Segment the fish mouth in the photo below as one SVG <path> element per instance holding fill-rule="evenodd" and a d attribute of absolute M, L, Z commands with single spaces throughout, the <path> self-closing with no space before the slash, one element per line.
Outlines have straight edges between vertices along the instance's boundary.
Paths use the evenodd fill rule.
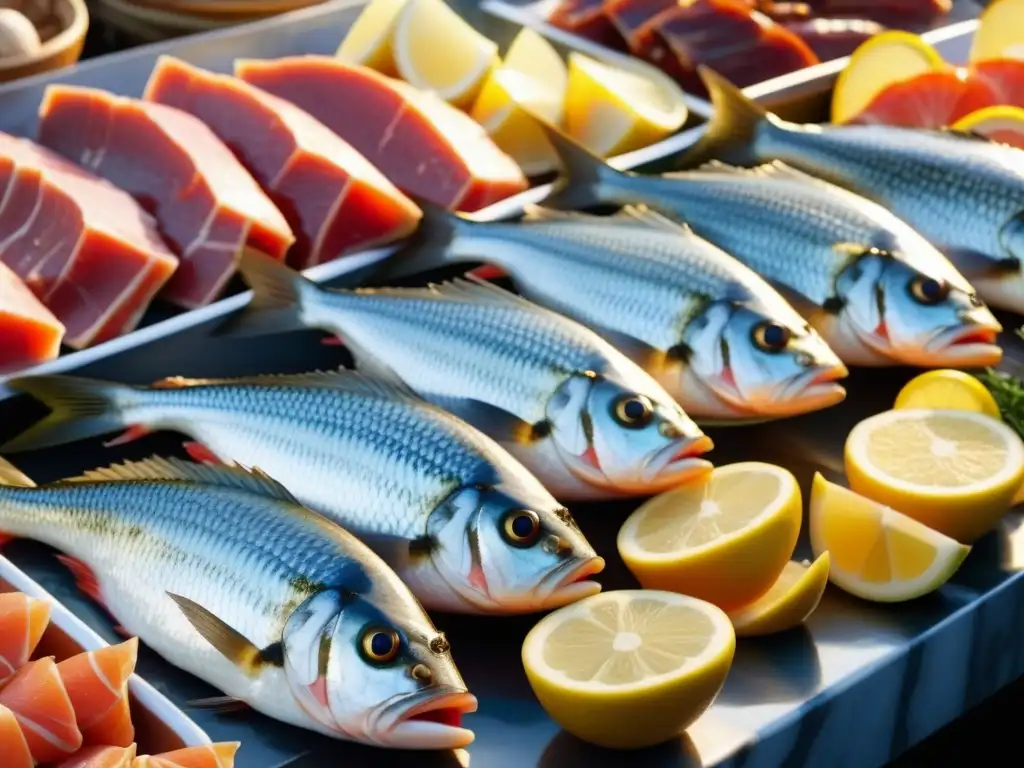
<path fill-rule="evenodd" d="M 847 377 L 849 372 L 845 365 L 839 364 L 820 367 L 806 372 L 790 381 L 783 389 L 773 405 L 779 415 L 796 415 L 824 409 L 842 402 L 846 396 L 845 387 L 838 383 Z"/>
<path fill-rule="evenodd" d="M 645 480 L 649 483 L 668 486 L 679 484 L 704 475 L 713 470 L 713 465 L 702 456 L 714 448 L 714 442 L 706 435 L 699 436 L 676 441 L 654 454 L 645 472 Z"/>
<path fill-rule="evenodd" d="M 410 698 L 420 700 L 407 707 L 408 698 L 396 703 L 392 707 L 405 707 L 397 716 L 381 741 L 391 747 L 410 749 L 456 749 L 468 746 L 475 738 L 474 732 L 461 726 L 462 716 L 476 711 L 478 706 L 477 698 L 466 690 L 450 689 L 442 691 L 431 691 L 424 694 L 413 694 Z"/>
<path fill-rule="evenodd" d="M 1002 358 L 1002 349 L 997 343 L 999 328 L 991 325 L 971 324 L 946 330 L 940 333 L 925 346 L 926 364 L 934 365 L 939 362 L 946 361 L 966 367 L 985 367 L 998 364 Z"/>
<path fill-rule="evenodd" d="M 606 563 L 604 559 L 596 555 L 570 561 L 560 566 L 545 581 L 558 580 L 543 601 L 542 610 L 548 610 L 558 608 L 599 593 L 602 588 L 601 584 L 589 578 L 603 571 Z"/>

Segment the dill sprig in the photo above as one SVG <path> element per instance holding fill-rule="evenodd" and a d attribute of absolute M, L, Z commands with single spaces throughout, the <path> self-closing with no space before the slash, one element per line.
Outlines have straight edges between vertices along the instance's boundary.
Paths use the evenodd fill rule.
<path fill-rule="evenodd" d="M 999 408 L 1004 421 L 1012 427 L 1020 436 L 1024 439 L 1024 381 L 1010 374 L 997 371 L 990 368 L 977 376 L 992 394 Z M 1024 340 L 1024 328 L 1019 328 L 1014 332 Z"/>

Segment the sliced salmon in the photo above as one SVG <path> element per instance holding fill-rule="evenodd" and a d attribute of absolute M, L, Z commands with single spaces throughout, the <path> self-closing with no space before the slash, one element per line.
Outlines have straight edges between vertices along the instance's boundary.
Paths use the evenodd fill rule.
<path fill-rule="evenodd" d="M 132 768 L 137 749 L 135 743 L 127 747 L 94 746 L 84 748 L 71 757 L 57 764 L 54 768 Z"/>
<path fill-rule="evenodd" d="M 135 759 L 132 768 L 233 768 L 236 754 L 240 746 L 239 741 L 222 743 L 191 747 L 153 756 L 142 756 Z"/>
<path fill-rule="evenodd" d="M 83 734 L 93 735 L 90 730 L 95 727 L 123 700 L 123 688 L 134 671 L 138 653 L 138 638 L 132 638 L 120 644 L 86 652 L 58 663 L 57 667 L 75 711 L 76 721 Z M 99 739 L 85 739 L 86 743 L 115 743 Z"/>
<path fill-rule="evenodd" d="M 130 195 L 51 151 L 28 140 L 0 133 L 0 261 L 10 267 L 66 327 L 65 343 L 76 350 L 116 337 L 135 328 L 147 307 L 175 270 L 178 261 L 161 239 L 154 220 Z"/>
<path fill-rule="evenodd" d="M 120 689 L 118 698 L 111 709 L 97 719 L 90 726 L 81 728 L 83 735 L 83 742 L 87 744 L 102 744 L 120 746 L 127 746 L 135 741 L 135 730 L 131 714 L 129 691 L 127 681 Z"/>
<path fill-rule="evenodd" d="M 496 146 L 479 124 L 435 95 L 419 91 L 406 84 L 368 69 L 325 56 L 300 56 L 271 60 L 236 60 L 235 74 L 249 83 L 289 101 L 311 114 L 361 153 L 403 191 L 454 210 L 474 211 L 527 189 L 527 179 L 516 163 Z"/>
<path fill-rule="evenodd" d="M 194 67 L 175 58 L 163 55 L 158 61 L 143 98 L 182 109 L 202 120 L 238 157 L 282 211 L 297 236 L 288 261 L 299 270 L 332 260 L 339 256 L 402 239 L 416 228 L 421 211 L 360 153 L 316 119 L 293 104 L 235 78 Z"/>
<path fill-rule="evenodd" d="M 1 764 L 6 768 L 34 768 L 35 763 L 27 742 L 20 725 L 12 711 L 0 704 L 0 755 L 3 759 Z"/>
<path fill-rule="evenodd" d="M 29 661 L 31 655 L 40 641 L 49 623 L 50 615 L 50 607 L 47 602 L 27 596 L 19 592 L 0 593 L 0 684 L 10 678 Z"/>
<path fill-rule="evenodd" d="M 83 737 L 76 724 L 75 713 L 53 658 L 45 658 L 27 663 L 0 691 L 0 704 L 13 712 L 21 729 L 33 758 L 37 763 L 48 763 L 60 760 L 74 753 L 82 746 Z"/>
<path fill-rule="evenodd" d="M 54 359 L 59 355 L 61 343 L 65 330 L 63 325 L 24 284 L 18 276 L 0 261 L 0 374 L 9 373 Z M 5 161 L 0 157 L 0 165 Z"/>

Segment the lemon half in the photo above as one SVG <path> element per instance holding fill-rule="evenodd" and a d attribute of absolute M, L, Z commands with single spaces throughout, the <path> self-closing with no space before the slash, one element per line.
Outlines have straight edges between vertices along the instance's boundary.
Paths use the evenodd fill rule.
<path fill-rule="evenodd" d="M 978 28 L 975 33 L 969 58 L 971 63 L 1004 58 L 1024 59 L 1024 0 L 997 0 L 987 5 L 980 15 Z"/>
<path fill-rule="evenodd" d="M 984 414 L 1000 420 L 1001 416 L 998 405 L 986 386 L 976 377 L 959 370 L 947 369 L 939 369 L 920 374 L 907 383 L 898 394 L 894 405 L 894 409 L 933 409 L 962 410 Z"/>
<path fill-rule="evenodd" d="M 365 66 L 391 76 L 397 74 L 392 51 L 392 37 L 398 17 L 407 0 L 370 0 L 351 27 L 336 52 L 336 56 L 346 63 Z"/>

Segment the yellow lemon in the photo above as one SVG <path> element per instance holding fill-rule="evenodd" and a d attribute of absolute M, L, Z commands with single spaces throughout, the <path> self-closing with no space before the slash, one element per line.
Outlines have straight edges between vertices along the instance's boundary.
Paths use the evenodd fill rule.
<path fill-rule="evenodd" d="M 562 120 L 565 96 L 568 84 L 568 69 L 561 56 L 548 41 L 532 29 L 526 27 L 519 32 L 507 51 L 503 64 L 504 68 L 518 73 L 531 80 L 540 91 L 543 98 L 537 100 L 535 110 L 547 120 L 556 125 L 560 125 Z"/>
<path fill-rule="evenodd" d="M 979 17 L 979 26 L 974 35 L 969 59 L 971 63 L 1004 58 L 1024 59 L 1024 0 L 997 0 L 988 5 Z"/>
<path fill-rule="evenodd" d="M 769 635 L 788 630 L 800 625 L 815 611 L 823 595 L 829 579 L 830 560 L 828 552 L 822 552 L 813 563 L 800 563 L 792 561 L 787 563 L 778 579 L 768 592 L 749 605 L 729 614 L 738 637 Z"/>
<path fill-rule="evenodd" d="M 473 102 L 488 76 L 498 63 L 497 45 L 479 33 L 442 0 L 408 0 L 397 16 L 392 45 L 397 70 L 402 79 L 417 88 L 434 92 L 441 98 L 456 106 L 467 107 Z"/>
<path fill-rule="evenodd" d="M 1024 477 L 1024 445 L 1016 433 L 1003 423 L 983 414 L 952 410 L 914 410 L 889 410 L 864 420 L 851 431 L 845 445 L 845 467 L 850 486 L 854 491 L 900 511 L 930 527 L 962 542 L 971 543 L 992 528 L 1009 507 Z"/>
<path fill-rule="evenodd" d="M 695 482 L 672 490 L 648 500 L 629 517 L 620 530 L 617 541 L 619 552 L 627 567 L 645 588 L 667 590 L 697 597 L 728 611 L 743 607 L 768 592 L 793 554 L 801 526 L 802 504 L 799 487 L 793 475 L 780 467 L 755 461 L 722 466 Z"/>
<path fill-rule="evenodd" d="M 958 570 L 971 548 L 892 509 L 824 479 L 820 474 L 816 474 L 812 486 L 809 521 L 812 548 L 816 554 L 827 551 L 831 559 L 829 579 L 838 587 L 861 598 L 881 602 L 898 602 L 920 597 L 942 586 Z"/>
<path fill-rule="evenodd" d="M 663 73 L 638 61 L 626 68 L 605 63 L 573 51 L 569 57 L 569 70 L 565 104 L 564 128 L 568 134 L 596 154 L 609 157 L 650 145 L 677 131 L 685 123 L 688 113 L 682 90 Z"/>
<path fill-rule="evenodd" d="M 841 123 L 851 120 L 863 111 L 877 95 L 890 85 L 906 80 L 927 72 L 945 68 L 947 65 L 939 52 L 917 35 L 901 31 L 887 31 L 873 37 L 858 47 L 851 56 L 846 68 L 840 73 L 833 92 L 832 105 L 832 123 Z"/>
<path fill-rule="evenodd" d="M 983 108 L 963 117 L 952 126 L 955 130 L 974 133 L 994 141 L 1024 149 L 1024 107 L 1000 105 Z"/>
<path fill-rule="evenodd" d="M 408 0 L 371 0 L 360 14 L 339 46 L 336 56 L 347 63 L 365 66 L 388 75 L 397 75 L 392 50 L 392 37 L 399 14 Z"/>
<path fill-rule="evenodd" d="M 940 369 L 926 372 L 915 377 L 902 388 L 895 401 L 894 409 L 933 409 L 960 410 L 981 413 L 997 419 L 1001 418 L 999 408 L 994 398 L 985 385 L 975 377 L 962 371 L 950 369 Z"/>
<path fill-rule="evenodd" d="M 735 651 L 735 634 L 727 615 L 711 604 L 674 593 L 641 590 L 608 592 L 587 598 L 546 616 L 528 633 L 522 648 L 522 659 L 529 682 L 542 706 L 562 728 L 582 739 L 605 747 L 628 749 L 649 746 L 677 737 L 711 705 L 727 677 Z"/>

